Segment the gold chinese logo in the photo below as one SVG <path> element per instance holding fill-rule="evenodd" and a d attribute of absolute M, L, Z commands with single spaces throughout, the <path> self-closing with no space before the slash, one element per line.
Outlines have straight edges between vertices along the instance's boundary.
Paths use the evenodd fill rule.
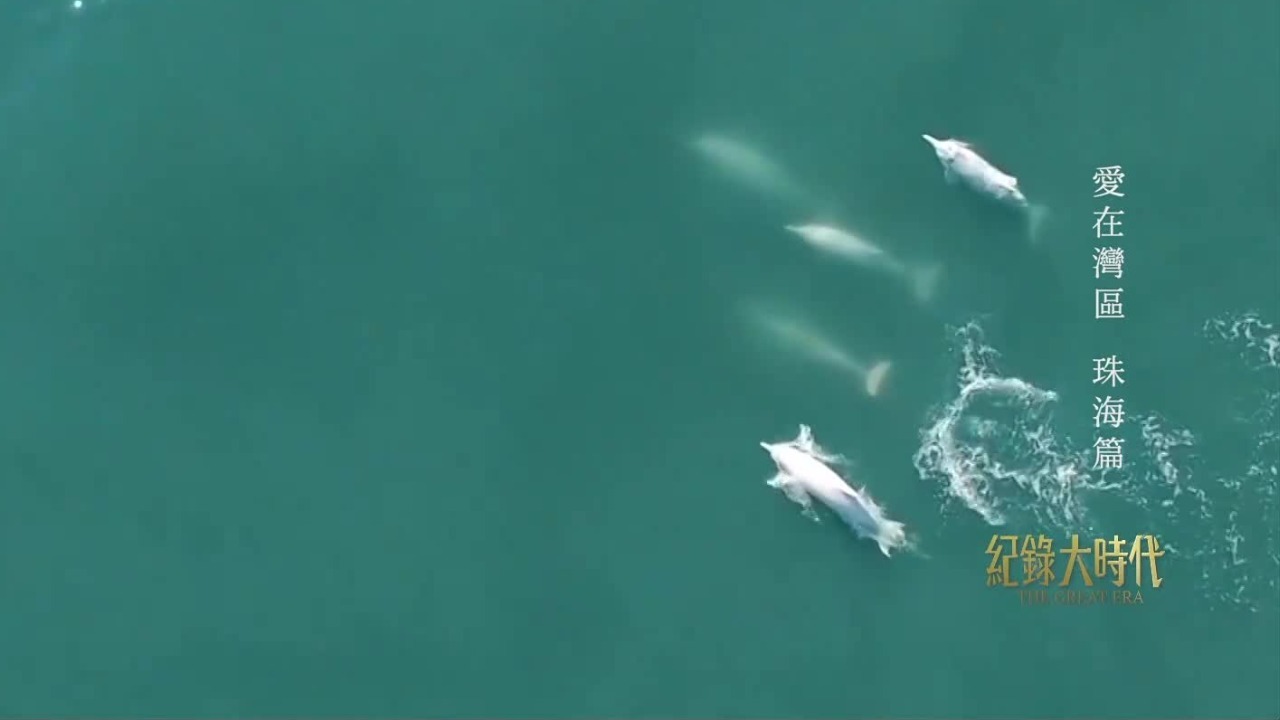
<path fill-rule="evenodd" d="M 1110 539 L 1099 537 L 1082 547 L 1079 534 L 1071 535 L 1070 545 L 1055 550 L 1052 537 L 1041 535 L 993 535 L 985 551 L 991 559 L 987 567 L 987 586 L 1025 589 L 1018 592 L 1024 604 L 1087 604 L 1111 602 L 1118 604 L 1141 604 L 1144 581 L 1150 589 L 1159 588 L 1163 583 L 1157 562 L 1166 554 L 1155 535 L 1137 535 L 1132 541 L 1113 535 Z M 1123 592 L 1115 591 L 1109 597 L 1102 589 L 1081 591 L 1055 591 L 1051 597 L 1044 587 L 1067 588 L 1078 575 L 1085 588 L 1093 588 L 1095 583 L 1108 582 L 1116 588 L 1132 588 Z"/>

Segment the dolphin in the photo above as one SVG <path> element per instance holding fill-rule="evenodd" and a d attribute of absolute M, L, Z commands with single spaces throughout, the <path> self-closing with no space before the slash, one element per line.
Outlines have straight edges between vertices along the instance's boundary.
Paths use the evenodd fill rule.
<path fill-rule="evenodd" d="M 698 153 L 732 177 L 763 192 L 792 201 L 803 200 L 807 194 L 783 167 L 756 149 L 737 140 L 718 134 L 704 134 L 693 141 L 692 146 Z"/>
<path fill-rule="evenodd" d="M 892 366 L 889 360 L 880 361 L 869 366 L 840 348 L 812 328 L 796 320 L 758 308 L 750 308 L 750 320 L 776 339 L 794 348 L 808 359 L 848 373 L 861 380 L 863 388 L 868 396 L 874 397 L 879 394 Z"/>
<path fill-rule="evenodd" d="M 782 490 L 786 497 L 804 508 L 805 515 L 817 521 L 817 516 L 812 507 L 812 498 L 816 498 L 840 517 L 859 538 L 874 540 L 885 557 L 891 557 L 892 551 L 909 545 L 903 523 L 888 519 L 883 510 L 865 490 L 852 487 L 827 464 L 840 458 L 828 454 L 815 443 L 810 427 L 801 424 L 799 434 L 794 440 L 780 443 L 760 442 L 760 446 L 768 452 L 777 467 L 777 474 L 766 483 L 771 487 Z"/>
<path fill-rule="evenodd" d="M 923 134 L 922 138 L 930 144 L 943 168 L 945 181 L 952 184 L 961 183 L 977 192 L 992 198 L 1006 205 L 1026 211 L 1032 239 L 1036 240 L 1038 228 L 1047 213 L 1047 208 L 1030 203 L 1021 190 L 1017 178 L 1000 170 L 980 155 L 966 142 L 956 139 L 940 140 L 928 134 Z"/>
<path fill-rule="evenodd" d="M 861 265 L 885 271 L 907 282 L 919 302 L 926 304 L 931 298 L 941 271 L 941 266 L 918 268 L 911 267 L 881 248 L 853 233 L 837 227 L 817 224 L 787 225 L 785 229 L 799 236 L 804 242 L 817 249 Z"/>

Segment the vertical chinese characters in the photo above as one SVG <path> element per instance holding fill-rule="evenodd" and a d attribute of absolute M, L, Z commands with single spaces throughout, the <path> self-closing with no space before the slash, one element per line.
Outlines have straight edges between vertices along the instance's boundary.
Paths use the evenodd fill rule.
<path fill-rule="evenodd" d="M 1108 275 L 1118 281 L 1123 277 L 1124 251 L 1118 244 L 1124 234 L 1122 230 L 1124 211 L 1105 204 L 1103 209 L 1094 213 L 1096 219 L 1093 226 L 1099 244 L 1094 246 L 1093 261 L 1096 281 Z M 1124 420 L 1124 401 L 1121 397 L 1106 396 L 1094 398 L 1094 424 L 1097 429 L 1108 427 L 1118 431 Z M 1095 319 L 1124 319 L 1123 290 L 1118 284 L 1113 287 L 1095 287 Z M 1095 455 L 1094 469 L 1120 469 L 1123 465 L 1122 438 L 1100 435 L 1094 443 Z M 1120 165 L 1098 167 L 1093 177 L 1095 185 L 1094 198 L 1114 197 L 1123 199 L 1124 193 L 1120 191 L 1125 176 Z M 1123 383 L 1123 363 L 1114 355 L 1104 358 L 1095 358 L 1095 385 L 1106 384 L 1113 388 Z"/>
<path fill-rule="evenodd" d="M 1092 469 L 1120 469 L 1123 464 L 1122 439 L 1113 437 L 1098 437 L 1095 442 L 1095 461 Z M 1124 400 L 1108 395 L 1104 397 L 1095 397 L 1095 428 L 1100 428 L 1104 425 L 1118 429 L 1123 422 L 1124 414 Z M 1114 355 L 1095 359 L 1095 376 L 1092 382 L 1096 385 L 1104 385 L 1115 388 L 1125 382 L 1123 375 L 1125 371 L 1122 361 Z"/>

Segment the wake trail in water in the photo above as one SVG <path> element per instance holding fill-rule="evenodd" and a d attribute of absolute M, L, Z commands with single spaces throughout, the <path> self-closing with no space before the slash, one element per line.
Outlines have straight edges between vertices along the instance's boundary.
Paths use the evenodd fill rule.
<path fill-rule="evenodd" d="M 946 506 L 959 502 L 992 525 L 1017 524 L 1048 525 L 1066 532 L 1086 532 L 1089 528 L 1083 501 L 1084 490 L 1104 488 L 1092 484 L 1081 453 L 1074 450 L 1055 433 L 1052 415 L 1059 396 L 1019 378 L 1002 376 L 998 367 L 999 352 L 984 343 L 982 329 L 974 322 L 955 331 L 955 341 L 962 363 L 958 376 L 957 397 L 933 411 L 921 432 L 921 446 L 913 460 L 921 479 L 940 483 Z"/>
<path fill-rule="evenodd" d="M 1126 500 L 1143 510 L 1149 520 L 1180 539 L 1175 554 L 1196 568 L 1195 583 L 1212 608 L 1231 607 L 1256 611 L 1260 607 L 1275 607 L 1280 598 L 1280 332 L 1256 313 L 1226 314 L 1203 323 L 1202 336 L 1213 346 L 1224 350 L 1224 360 L 1242 364 L 1250 383 L 1223 400 L 1243 408 L 1225 430 L 1245 441 L 1250 450 L 1242 456 L 1220 451 L 1207 458 L 1197 450 L 1198 437 L 1192 430 L 1155 413 L 1132 416 L 1139 426 L 1145 458 L 1129 471 L 1123 486 Z"/>
<path fill-rule="evenodd" d="M 1280 604 L 1280 332 L 1254 313 L 1211 319 L 1203 325 L 1202 338 L 1231 352 L 1259 382 L 1249 384 L 1238 401 L 1246 407 L 1232 429 L 1250 442 L 1247 458 L 1217 452 L 1213 458 L 1202 457 L 1195 431 L 1154 411 L 1130 412 L 1125 424 L 1131 439 L 1122 469 L 1101 471 L 1093 469 L 1091 447 L 1076 447 L 1053 427 L 1053 411 L 1059 395 L 1018 378 L 1000 375 L 997 350 L 985 344 L 980 326 L 973 322 L 954 332 L 960 364 L 957 397 L 932 411 L 923 427 L 915 464 L 921 479 L 940 485 L 945 507 L 959 503 L 989 524 L 1053 528 L 1062 533 L 1096 534 L 1092 504 L 1119 511 L 1162 539 L 1171 558 L 1191 571 L 1186 573 L 1212 607 L 1256 608 Z"/>
<path fill-rule="evenodd" d="M 1234 471 L 1214 481 L 1230 493 L 1222 501 L 1231 508 L 1217 530 L 1220 541 L 1211 557 L 1218 575 L 1212 579 L 1212 586 L 1220 590 L 1217 598 L 1255 609 L 1259 605 L 1275 608 L 1280 602 L 1280 332 L 1272 322 L 1264 321 L 1256 311 L 1213 318 L 1204 324 L 1204 333 L 1211 343 L 1233 352 L 1255 381 L 1235 399 L 1245 408 L 1236 418 L 1236 429 L 1251 438 L 1249 455 L 1223 464 Z"/>

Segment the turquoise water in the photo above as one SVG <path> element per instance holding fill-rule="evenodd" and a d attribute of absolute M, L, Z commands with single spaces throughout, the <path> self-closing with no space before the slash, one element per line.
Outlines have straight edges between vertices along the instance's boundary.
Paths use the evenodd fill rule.
<path fill-rule="evenodd" d="M 239 0 L 88 0 L 79 11 L 42 0 L 0 6 L 0 399 L 1 716 L 734 717 L 1280 717 L 1280 329 L 1280 15 L 1274 2 L 1054 3 L 975 2 L 418 2 L 277 4 Z M 992 533 L 1161 537 L 1163 586 L 1136 605 L 1022 607 L 1016 592 L 984 585 Z M 802 422 L 916 538 L 918 551 L 887 559 L 828 515 L 815 524 L 765 482 L 775 470 L 758 442 L 792 439 Z M 968 139 L 1051 211 L 1035 245 L 1019 217 L 947 184 L 921 133 Z M 1125 320 L 1093 319 L 1094 168 L 1125 167 Z M 813 252 L 781 227 L 810 220 L 850 226 L 907 262 L 946 268 L 934 302 L 921 307 L 893 277 Z M 1093 471 L 1093 359 L 1112 353 L 1126 363 L 1125 468 Z M 761 330 L 759 308 L 812 328 L 850 358 L 893 361 L 883 394 L 868 399 L 856 378 Z M 700 157 L 692 143 L 710 132 L 750 144 L 791 178 L 764 190 Z"/>

